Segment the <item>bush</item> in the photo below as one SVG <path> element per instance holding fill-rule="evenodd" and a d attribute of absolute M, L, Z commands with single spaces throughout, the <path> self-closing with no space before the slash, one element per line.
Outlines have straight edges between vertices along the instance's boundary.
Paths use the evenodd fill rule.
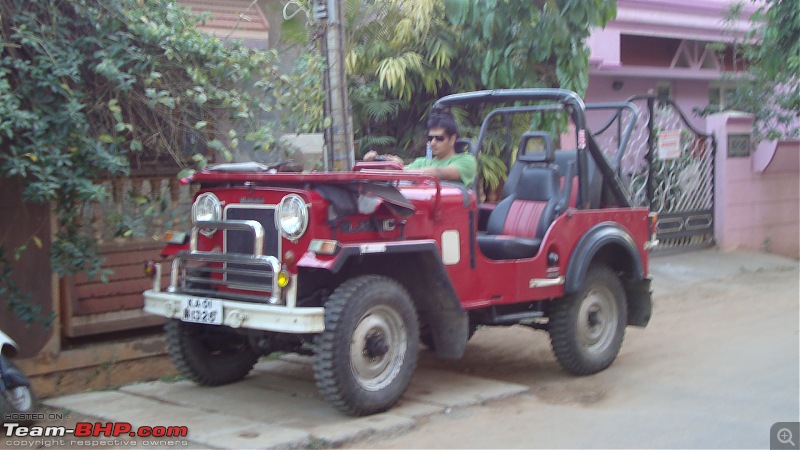
<path fill-rule="evenodd" d="M 283 81 L 276 75 L 276 53 L 251 50 L 236 42 L 228 42 L 200 33 L 195 26 L 199 19 L 173 1 L 151 0 L 3 0 L 0 7 L 0 178 L 23 178 L 25 201 L 54 203 L 58 227 L 52 250 L 52 266 L 59 275 L 86 270 L 90 276 L 102 275 L 102 262 L 97 256 L 95 242 L 80 233 L 80 206 L 106 198 L 108 193 L 96 179 L 129 175 L 132 160 L 174 161 L 176 168 L 188 169 L 195 164 L 203 165 L 209 156 L 228 158 L 240 145 L 240 139 L 256 150 L 273 151 L 276 141 L 272 124 L 263 120 L 280 104 Z M 192 136 L 199 154 L 186 153 L 179 144 L 185 136 Z M 10 305 L 17 290 L 9 287 L 0 293 Z M 13 286 L 7 271 L 0 272 L 0 285 Z M 16 249 L 7 249 L 0 257 L 5 262 Z"/>

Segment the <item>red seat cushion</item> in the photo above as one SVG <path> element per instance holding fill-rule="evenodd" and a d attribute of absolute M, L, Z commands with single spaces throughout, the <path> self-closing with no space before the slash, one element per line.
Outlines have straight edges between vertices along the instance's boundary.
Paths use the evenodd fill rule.
<path fill-rule="evenodd" d="M 531 238 L 536 236 L 536 233 L 542 213 L 547 205 L 547 201 L 538 201 L 514 200 L 510 207 L 501 234 L 506 235 Z"/>

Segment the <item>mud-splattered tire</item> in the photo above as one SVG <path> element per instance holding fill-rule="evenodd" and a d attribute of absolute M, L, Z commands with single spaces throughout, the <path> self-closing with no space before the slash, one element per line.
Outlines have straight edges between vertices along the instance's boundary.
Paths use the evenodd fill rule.
<path fill-rule="evenodd" d="M 251 347 L 247 338 L 224 326 L 207 325 L 188 323 L 173 319 L 165 324 L 169 356 L 182 375 L 200 385 L 213 386 L 226 384 L 241 380 L 251 371 L 259 356 Z"/>
<path fill-rule="evenodd" d="M 383 276 L 370 275 L 354 278 L 343 283 L 331 294 L 325 305 L 325 329 L 317 338 L 314 353 L 313 368 L 317 387 L 327 402 L 348 415 L 361 416 L 382 412 L 394 405 L 405 391 L 411 379 L 417 361 L 419 340 L 419 326 L 415 308 L 408 292 L 397 282 Z"/>
<path fill-rule="evenodd" d="M 627 315 L 625 293 L 618 277 L 614 272 L 604 265 L 594 265 L 589 268 L 585 281 L 579 291 L 574 294 L 553 301 L 550 308 L 549 331 L 552 349 L 559 363 L 567 372 L 577 375 L 589 375 L 605 369 L 615 360 L 623 341 Z"/>

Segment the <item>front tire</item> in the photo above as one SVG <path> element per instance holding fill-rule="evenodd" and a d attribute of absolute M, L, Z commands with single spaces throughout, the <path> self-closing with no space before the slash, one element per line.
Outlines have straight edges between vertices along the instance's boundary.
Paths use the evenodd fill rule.
<path fill-rule="evenodd" d="M 327 402 L 348 415 L 361 416 L 385 411 L 396 403 L 408 387 L 417 361 L 419 340 L 419 327 L 416 311 L 409 294 L 399 283 L 384 276 L 368 275 L 346 281 L 331 294 L 325 306 L 325 330 L 319 335 L 315 346 L 313 367 L 317 387 Z"/>
<path fill-rule="evenodd" d="M 549 330 L 552 349 L 559 363 L 567 372 L 577 375 L 587 375 L 596 373 L 610 366 L 618 354 L 622 344 L 627 320 L 627 303 L 624 290 L 617 275 L 605 265 L 593 265 L 589 269 L 581 289 L 576 293 L 552 302 L 550 311 Z"/>
<path fill-rule="evenodd" d="M 228 384 L 243 379 L 252 369 L 260 356 L 252 348 L 246 336 L 237 333 L 228 327 L 222 326 L 188 323 L 172 318 L 165 325 L 169 356 L 182 375 L 200 385 L 213 386 Z"/>
<path fill-rule="evenodd" d="M 430 325 L 423 323 L 420 332 L 420 340 L 423 345 L 430 351 L 435 352 L 436 348 L 432 332 L 430 329 Z M 467 341 L 469 341 L 474 335 L 478 329 L 478 325 L 474 323 L 470 317 L 468 327 Z"/>
<path fill-rule="evenodd" d="M 16 414 L 21 414 L 29 417 L 38 410 L 38 400 L 32 388 L 28 385 L 22 385 L 4 390 L 0 393 L 0 423 L 5 423 L 7 415 Z M 5 359 L 1 363 L 10 372 L 17 372 L 18 377 L 27 379 L 13 362 Z M 27 426 L 35 421 L 31 418 L 27 418 L 23 420 L 12 420 L 16 423 Z"/>

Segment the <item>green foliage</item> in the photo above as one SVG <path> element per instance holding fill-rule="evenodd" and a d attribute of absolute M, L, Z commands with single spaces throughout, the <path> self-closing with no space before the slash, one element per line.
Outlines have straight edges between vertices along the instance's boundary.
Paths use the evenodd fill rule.
<path fill-rule="evenodd" d="M 42 315 L 42 305 L 31 302 L 31 295 L 23 290 L 15 283 L 11 277 L 13 271 L 12 266 L 12 261 L 19 260 L 26 249 L 26 246 L 18 247 L 15 251 L 13 256 L 7 254 L 7 250 L 4 245 L 0 245 L 0 288 L 0 298 L 7 299 L 6 306 L 9 311 L 24 322 L 30 324 L 38 322 L 46 328 L 50 328 L 55 318 L 54 312 L 44 318 Z"/>
<path fill-rule="evenodd" d="M 471 51 L 467 52 L 459 51 L 458 55 L 468 55 L 463 60 L 463 68 L 472 74 L 480 74 L 481 88 L 489 89 L 519 87 L 559 87 L 584 93 L 588 84 L 588 62 L 589 50 L 584 44 L 591 26 L 604 26 L 616 13 L 615 2 L 570 0 L 533 2 L 523 1 L 477 1 L 445 0 L 445 12 L 449 21 L 458 31 L 459 38 Z"/>
<path fill-rule="evenodd" d="M 483 181 L 488 189 L 493 190 L 498 189 L 505 180 L 505 175 L 508 169 L 506 165 L 498 156 L 487 153 L 479 153 L 478 162 L 482 170 Z"/>
<path fill-rule="evenodd" d="M 344 0 L 346 44 L 345 58 L 356 138 L 360 155 L 372 149 L 398 154 L 407 158 L 423 154 L 425 145 L 422 139 L 427 114 L 434 101 L 443 95 L 480 89 L 535 87 L 560 87 L 584 93 L 588 83 L 588 49 L 585 44 L 591 27 L 605 25 L 616 13 L 616 3 L 603 0 L 542 0 L 533 2 L 518 0 L 419 0 L 412 2 L 397 0 Z M 304 11 L 285 23 L 285 29 L 296 41 L 298 28 L 305 26 L 306 36 L 319 37 L 321 31 L 307 21 L 312 9 L 311 0 L 302 0 L 293 4 Z M 470 110 L 459 118 L 462 127 L 472 125 L 478 113 Z"/>
<path fill-rule="evenodd" d="M 750 18 L 751 29 L 735 43 L 736 66 L 744 69 L 745 75 L 733 74 L 727 77 L 736 88 L 726 105 L 728 109 L 745 111 L 755 115 L 754 140 L 759 141 L 765 139 L 777 139 L 787 137 L 800 138 L 800 52 L 800 3 L 794 0 L 767 0 L 755 2 L 759 6 Z M 743 4 L 737 4 L 730 10 L 729 21 L 740 17 L 743 11 Z M 708 107 L 703 113 L 717 112 Z"/>
<path fill-rule="evenodd" d="M 296 62 L 291 75 L 283 75 L 280 79 L 285 84 L 280 93 L 285 107 L 282 113 L 283 122 L 286 127 L 300 133 L 315 133 L 322 132 L 328 125 L 324 113 L 325 91 L 321 89 L 324 70 L 324 58 L 316 52 L 309 52 L 302 55 Z"/>
<path fill-rule="evenodd" d="M 797 79 L 800 75 L 800 6 L 796 1 L 780 0 L 768 0 L 762 4 L 751 18 L 751 22 L 756 25 L 746 36 L 747 41 L 752 42 L 753 38 L 757 39 L 758 44 L 744 47 L 745 56 L 750 63 L 756 65 L 755 69 L 762 73 L 765 77 L 781 80 L 786 78 Z"/>
<path fill-rule="evenodd" d="M 102 262 L 97 256 L 95 241 L 82 235 L 79 217 L 82 204 L 103 200 L 108 194 L 95 179 L 128 175 L 132 160 L 170 154 L 178 167 L 203 166 L 210 155 L 229 159 L 243 141 L 256 150 L 272 151 L 277 146 L 272 123 L 264 120 L 286 98 L 298 93 L 291 80 L 276 77 L 276 53 L 250 50 L 236 42 L 225 42 L 197 31 L 197 18 L 173 1 L 153 0 L 4 0 L 0 5 L 0 178 L 19 178 L 24 180 L 23 198 L 28 201 L 53 203 L 58 227 L 52 250 L 52 265 L 59 274 L 85 270 L 91 275 L 103 275 Z M 198 142 L 197 155 L 185 154 L 180 144 L 189 134 Z M 6 290 L 0 294 L 9 301 L 11 293 Z M 0 261 L 7 263 L 7 256 L 0 255 Z"/>
<path fill-rule="evenodd" d="M 135 238 L 160 239 L 164 230 L 179 229 L 188 229 L 190 212 L 189 205 L 177 205 L 171 202 L 168 193 L 156 191 L 145 193 L 139 193 L 131 191 L 117 200 L 116 205 L 112 200 L 96 205 L 104 213 L 105 227 L 101 229 L 113 238 Z"/>
<path fill-rule="evenodd" d="M 426 143 L 422 139 L 428 112 L 434 101 L 444 95 L 482 89 L 537 87 L 560 87 L 584 93 L 588 83 L 588 49 L 585 44 L 591 27 L 605 25 L 616 13 L 616 3 L 603 0 L 544 0 L 538 1 L 508 0 L 420 0 L 413 2 L 398 0 L 379 0 L 372 2 L 345 0 L 348 45 L 346 60 L 355 128 L 360 154 L 373 149 L 409 158 L 423 154 Z M 505 166 L 487 161 L 479 167 L 489 185 L 496 185 L 505 175 Z M 476 125 L 482 111 L 462 111 L 458 117 L 462 131 Z M 385 144 L 383 148 L 375 148 L 379 143 Z"/>
<path fill-rule="evenodd" d="M 443 18 L 443 7 L 439 0 L 422 0 L 411 3 L 398 0 L 382 0 L 374 2 L 363 2 L 356 0 L 344 0 L 347 36 L 346 63 L 354 126 L 360 153 L 375 149 L 408 156 L 410 147 L 425 148 L 419 137 L 423 131 L 425 115 L 436 96 L 436 90 L 450 78 L 449 65 L 453 47 L 442 41 L 432 29 L 436 17 Z M 381 149 L 375 147 L 378 142 L 393 142 Z M 432 54 L 430 50 L 436 48 L 436 53 Z"/>

